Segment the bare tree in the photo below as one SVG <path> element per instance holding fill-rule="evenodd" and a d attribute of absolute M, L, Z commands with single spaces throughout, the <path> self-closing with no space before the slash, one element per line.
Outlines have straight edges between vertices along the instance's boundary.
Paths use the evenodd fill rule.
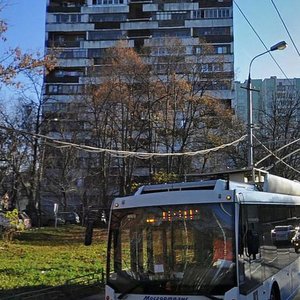
<path fill-rule="evenodd" d="M 155 51 L 162 51 L 157 49 L 157 45 L 146 48 L 139 54 L 122 42 L 116 47 L 108 50 L 106 55 L 103 59 L 103 64 L 93 70 L 89 69 L 90 83 L 86 85 L 85 93 L 73 101 L 83 108 L 71 111 L 83 123 L 83 127 L 74 127 L 73 131 L 72 140 L 100 148 L 105 148 L 126 151 L 160 152 L 179 153 L 217 146 L 229 141 L 235 133 L 231 110 L 208 93 L 212 81 L 205 69 L 208 62 L 204 58 L 204 53 L 193 59 L 186 59 L 185 48 L 178 40 L 167 40 L 162 48 L 167 54 L 156 61 Z M 80 194 L 84 205 L 88 206 L 94 195 L 98 195 L 101 200 L 97 203 L 108 204 L 111 196 L 115 194 L 124 195 L 130 193 L 134 182 L 155 180 L 155 174 L 161 171 L 166 173 L 166 178 L 171 178 L 174 173 L 183 175 L 194 170 L 203 171 L 207 168 L 210 157 L 203 159 L 202 167 L 190 158 L 169 158 L 169 160 L 153 158 L 146 162 L 133 157 L 112 157 L 107 154 L 97 151 L 89 153 L 80 153 L 80 173 L 83 184 Z M 70 161 L 70 169 L 76 170 L 76 166 Z M 220 63 L 209 58 L 209 64 Z M 230 130 L 230 138 L 225 138 L 226 132 Z M 85 135 L 84 141 L 80 133 Z"/>
<path fill-rule="evenodd" d="M 10 175 L 6 178 L 13 178 L 11 183 L 12 189 L 11 193 L 17 206 L 20 206 L 19 199 L 26 198 L 29 203 L 29 207 L 36 209 L 38 205 L 37 197 L 39 176 L 40 162 L 39 140 L 36 136 L 40 133 L 41 119 L 41 108 L 43 103 L 42 86 L 43 75 L 54 67 L 55 60 L 53 55 L 43 55 L 38 52 L 33 53 L 23 52 L 20 48 L 8 49 L 2 55 L 0 59 L 0 84 L 13 88 L 15 100 L 11 101 L 12 111 L 1 109 L 2 124 L 6 137 L 3 144 L 2 153 L 2 161 L 6 161 L 5 166 L 10 165 Z M 0 19 L 0 40 L 3 44 L 6 42 L 5 33 L 8 29 L 8 25 L 4 20 Z M 0 12 L 7 6 L 7 1 L 0 1 Z M 21 73 L 23 75 L 22 79 L 18 77 Z"/>
<path fill-rule="evenodd" d="M 43 161 L 42 194 L 43 199 L 51 198 L 56 200 L 64 212 L 80 201 L 80 194 L 78 193 L 82 184 L 83 172 L 79 163 L 81 155 L 80 151 L 71 146 L 61 145 L 55 143 L 51 143 L 51 140 L 48 140 L 43 149 L 42 157 Z M 73 118 L 77 108 L 75 103 L 72 109 L 73 113 L 72 116 L 65 115 L 63 119 L 62 113 L 60 116 L 61 120 L 44 119 L 45 125 L 44 132 L 50 132 L 52 137 L 55 137 L 56 139 L 65 141 L 71 143 L 81 143 L 82 136 L 82 132 L 79 127 L 80 121 Z M 44 208 L 47 209 L 53 209 L 53 206 Z M 52 205 L 50 201 L 48 205 Z"/>
<path fill-rule="evenodd" d="M 147 50 L 152 67 L 152 74 L 151 83 L 153 87 L 151 91 L 152 98 L 154 103 L 160 103 L 155 106 L 160 109 L 153 114 L 158 115 L 160 120 L 157 131 L 160 144 L 164 146 L 165 151 L 170 153 L 197 150 L 213 146 L 218 144 L 214 143 L 214 136 L 223 135 L 227 126 L 231 127 L 232 113 L 228 107 L 219 99 L 214 98 L 211 92 L 213 83 L 227 82 L 224 78 L 224 57 L 213 55 L 213 48 L 202 40 L 200 51 L 191 55 L 187 55 L 187 50 L 180 40 L 172 38 L 166 38 L 159 41 L 159 43 L 151 45 Z M 166 172 L 175 172 L 181 175 L 191 171 L 197 164 L 188 157 L 181 156 L 175 159 L 171 157 L 165 163 Z M 205 169 L 207 157 L 204 157 L 201 172 Z"/>
<path fill-rule="evenodd" d="M 91 141 L 100 147 L 116 149 L 126 151 L 167 152 L 171 153 L 195 150 L 217 146 L 230 140 L 225 138 L 225 131 L 231 131 L 230 138 L 235 136 L 234 124 L 231 110 L 218 100 L 213 98 L 208 92 L 212 83 L 208 69 L 213 67 L 217 68 L 222 62 L 222 57 L 215 58 L 211 53 L 212 49 L 204 41 L 200 53 L 191 57 L 186 57 L 186 49 L 178 39 L 166 39 L 162 42 L 144 48 L 141 54 L 136 53 L 133 49 L 128 49 L 127 45 L 122 43 L 108 51 L 99 74 L 93 73 L 95 80 L 89 86 L 87 90 L 87 109 L 93 117 L 86 118 L 90 124 L 93 135 Z M 129 192 L 133 181 L 140 177 L 148 177 L 161 170 L 182 175 L 195 169 L 197 163 L 186 157 L 174 158 L 170 157 L 166 160 L 150 158 L 146 163 L 131 157 L 127 158 L 122 157 L 110 159 L 102 153 L 101 165 L 105 167 L 106 172 L 100 171 L 102 177 L 107 179 L 111 171 L 118 169 L 119 187 L 119 194 L 125 194 Z M 202 167 L 196 169 L 205 170 L 209 156 L 203 159 Z M 107 182 L 102 184 L 108 191 Z"/>
<path fill-rule="evenodd" d="M 258 126 L 259 130 L 256 130 L 255 134 L 259 141 L 267 148 L 263 148 L 258 142 L 257 145 L 255 154 L 258 160 L 269 155 L 271 151 L 275 155 L 270 155 L 267 160 L 263 160 L 263 165 L 271 169 L 273 173 L 288 178 L 298 178 L 298 173 L 294 171 L 297 170 L 299 165 L 300 154 L 298 151 L 298 143 L 293 143 L 287 147 L 283 147 L 300 138 L 299 128 L 300 95 L 294 91 L 279 96 L 275 93 L 272 94 L 264 108 L 259 111 L 260 118 Z M 289 165 L 286 165 L 278 160 L 278 158 L 283 158 L 286 157 L 283 161 Z M 284 148 L 280 151 L 276 151 L 281 148 Z"/>
<path fill-rule="evenodd" d="M 103 146 L 124 151 L 138 151 L 144 148 L 145 138 L 144 134 L 145 129 L 145 125 L 142 120 L 144 113 L 144 90 L 143 86 L 148 76 L 148 71 L 147 67 L 137 53 L 132 49 L 128 49 L 126 44 L 120 43 L 118 47 L 108 50 L 105 59 L 105 67 L 102 74 L 101 82 L 98 86 L 92 85 L 92 91 L 89 104 L 94 117 L 92 120 L 94 129 L 97 133 L 99 143 Z M 136 164 L 136 158 L 127 158 L 121 157 L 112 159 L 109 161 L 102 155 L 107 163 L 102 162 L 106 169 L 105 174 L 101 172 L 107 179 L 107 171 L 114 169 L 118 171 L 115 175 L 119 178 L 119 194 L 123 195 L 130 192 L 132 179 L 133 178 Z"/>
<path fill-rule="evenodd" d="M 21 131 L 26 121 L 27 113 L 26 108 L 20 102 L 19 105 L 14 108 L 14 112 L 9 114 L 5 114 L 5 110 L 1 111 L 1 127 L 4 138 L 1 144 L 1 160 L 2 170 L 1 168 L 2 178 L 1 182 L 3 192 L 7 191 L 13 204 L 13 206 L 26 208 L 19 202 L 25 197 L 28 201 L 26 189 L 29 185 L 31 162 L 31 148 L 28 136 Z"/>
<path fill-rule="evenodd" d="M 39 52 L 38 51 L 34 53 L 24 52 L 19 47 L 13 48 L 8 47 L 5 52 L 1 55 L 0 60 L 0 84 L 17 86 L 20 86 L 20 81 L 16 78 L 19 74 L 25 71 L 34 69 L 38 69 L 43 73 L 45 69 L 45 71 L 52 70 L 54 66 L 55 56 L 51 54 L 47 55 L 44 55 Z M 0 18 L 0 41 L 4 44 L 7 40 L 5 36 L 6 31 L 9 29 L 6 21 Z M 0 3 L 0 12 L 3 11 L 8 4 L 7 0 L 2 0 Z M 40 69 L 41 67 L 44 69 Z"/>

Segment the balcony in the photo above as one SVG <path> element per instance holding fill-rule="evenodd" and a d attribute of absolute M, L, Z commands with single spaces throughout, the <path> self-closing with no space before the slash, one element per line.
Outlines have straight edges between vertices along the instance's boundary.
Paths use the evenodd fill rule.
<path fill-rule="evenodd" d="M 79 77 L 77 76 L 67 76 L 59 77 L 51 76 L 47 76 L 45 82 L 48 83 L 79 83 Z"/>
<path fill-rule="evenodd" d="M 81 11 L 81 7 L 66 7 L 52 6 L 48 6 L 47 8 L 47 12 L 50 13 L 55 13 L 59 12 L 63 13 L 67 13 L 80 12 Z"/>
<path fill-rule="evenodd" d="M 231 3 L 234 1 L 230 0 L 223 0 L 222 2 L 213 0 L 206 0 L 201 2 L 201 6 L 202 8 L 207 7 L 211 8 L 214 7 L 232 7 L 233 4 Z"/>
<path fill-rule="evenodd" d="M 132 0 L 129 2 L 134 3 L 151 3 L 154 1 L 150 0 Z"/>
<path fill-rule="evenodd" d="M 185 23 L 185 20 L 160 20 L 158 21 L 159 27 L 184 27 Z"/>
<path fill-rule="evenodd" d="M 80 47 L 80 41 L 56 41 L 50 40 L 46 42 L 46 47 L 50 48 L 55 47 L 67 48 Z"/>

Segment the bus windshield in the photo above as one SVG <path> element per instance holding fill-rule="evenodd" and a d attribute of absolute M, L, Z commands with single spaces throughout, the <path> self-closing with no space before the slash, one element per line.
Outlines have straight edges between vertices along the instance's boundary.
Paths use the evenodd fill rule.
<path fill-rule="evenodd" d="M 234 210 L 233 203 L 216 203 L 212 204 L 181 205 L 146 207 L 112 211 L 108 250 L 108 275 L 107 284 L 122 296 L 130 293 L 139 294 L 187 294 L 191 295 L 222 294 L 236 285 L 234 229 Z"/>

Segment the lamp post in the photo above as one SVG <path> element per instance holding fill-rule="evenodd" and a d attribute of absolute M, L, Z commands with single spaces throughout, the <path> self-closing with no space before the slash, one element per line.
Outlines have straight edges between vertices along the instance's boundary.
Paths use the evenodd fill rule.
<path fill-rule="evenodd" d="M 267 53 L 277 50 L 282 50 L 286 48 L 287 44 L 284 40 L 274 45 L 268 50 L 253 57 L 249 65 L 249 70 L 247 84 L 246 91 L 247 89 L 247 95 L 248 117 L 248 166 L 249 168 L 253 168 L 253 105 L 252 92 L 253 90 L 251 84 L 251 67 L 254 60 L 259 57 Z"/>

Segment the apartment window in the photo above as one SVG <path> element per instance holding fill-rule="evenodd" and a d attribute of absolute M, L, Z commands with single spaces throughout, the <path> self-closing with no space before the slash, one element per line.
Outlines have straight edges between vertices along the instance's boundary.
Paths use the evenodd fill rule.
<path fill-rule="evenodd" d="M 219 8 L 217 9 L 203 9 L 192 11 L 192 18 L 195 19 L 210 19 L 227 18 L 232 18 L 231 9 L 227 8 Z"/>
<path fill-rule="evenodd" d="M 86 50 L 67 50 L 59 53 L 59 58 L 67 59 L 68 58 L 86 58 Z"/>
<path fill-rule="evenodd" d="M 76 36 L 75 39 L 75 41 L 84 41 L 85 39 L 85 37 L 83 36 Z"/>
<path fill-rule="evenodd" d="M 221 18 L 230 18 L 231 16 L 231 10 L 229 9 L 219 9 L 218 13 L 218 17 Z"/>
<path fill-rule="evenodd" d="M 186 11 L 174 11 L 170 12 L 156 12 L 155 19 L 156 20 L 185 20 L 187 18 L 187 14 Z"/>
<path fill-rule="evenodd" d="M 57 15 L 56 16 L 56 23 L 80 23 L 81 21 L 81 15 L 79 14 L 59 14 Z"/>
<path fill-rule="evenodd" d="M 223 70 L 223 64 L 221 63 L 206 63 L 199 66 L 200 67 L 200 71 L 205 73 L 212 72 L 222 72 Z"/>
<path fill-rule="evenodd" d="M 207 10 L 202 10 L 203 14 L 203 17 L 206 18 L 218 18 L 218 10 L 216 9 L 211 9 Z"/>
<path fill-rule="evenodd" d="M 127 0 L 93 0 L 93 5 L 118 5 L 127 4 Z"/>
<path fill-rule="evenodd" d="M 277 88 L 278 91 L 285 91 L 286 90 L 286 86 L 283 85 L 282 82 L 279 82 Z"/>
<path fill-rule="evenodd" d="M 230 52 L 230 45 L 215 45 L 214 48 L 216 54 L 229 54 Z"/>
<path fill-rule="evenodd" d="M 59 85 L 50 85 L 48 86 L 49 94 L 57 94 L 59 89 L 58 86 Z"/>
<path fill-rule="evenodd" d="M 193 49 L 195 49 L 195 54 L 202 54 L 203 50 L 201 46 L 197 46 Z"/>
<path fill-rule="evenodd" d="M 78 85 L 48 85 L 48 88 L 49 94 L 68 94 L 72 95 L 74 94 L 78 94 L 82 92 L 82 86 Z"/>
<path fill-rule="evenodd" d="M 172 15 L 172 20 L 185 20 L 187 18 L 187 14 L 186 12 L 182 12 L 178 11 L 179 12 L 173 12 Z"/>
<path fill-rule="evenodd" d="M 155 47 L 154 49 L 153 47 L 152 54 L 154 56 L 164 56 L 169 54 L 169 50 L 164 47 Z"/>
<path fill-rule="evenodd" d="M 222 72 L 223 70 L 223 64 L 219 63 L 214 63 L 213 65 L 212 63 L 212 68 L 213 72 Z"/>
<path fill-rule="evenodd" d="M 170 12 L 157 12 L 156 15 L 156 20 L 171 20 L 171 19 L 172 16 Z"/>
<path fill-rule="evenodd" d="M 121 31 L 117 31 L 109 30 L 107 31 L 95 31 L 89 32 L 88 39 L 89 40 L 111 40 L 121 39 L 122 37 L 123 36 Z"/>
<path fill-rule="evenodd" d="M 102 57 L 105 53 L 105 49 L 88 49 L 88 58 L 98 58 Z"/>
<path fill-rule="evenodd" d="M 202 46 L 195 46 L 194 51 L 195 54 L 201 54 L 211 52 L 211 54 L 229 54 L 230 52 L 230 45 L 213 45 L 211 51 L 210 48 L 205 50 L 205 46 L 204 48 L 204 50 Z"/>
<path fill-rule="evenodd" d="M 58 34 L 60 35 L 53 35 L 53 36 L 49 38 L 52 39 L 57 42 L 61 43 L 66 42 L 77 41 L 81 41 L 85 40 L 85 35 L 68 34 L 64 35 L 62 34 Z"/>
<path fill-rule="evenodd" d="M 216 35 L 230 35 L 230 27 L 203 27 L 201 28 L 194 28 L 194 34 L 195 36 Z"/>
<path fill-rule="evenodd" d="M 76 3 L 72 2 L 62 2 L 62 6 L 65 7 L 75 7 L 76 5 Z"/>
<path fill-rule="evenodd" d="M 89 22 L 117 22 L 126 21 L 127 17 L 127 15 L 125 14 L 115 14 L 111 15 L 107 14 L 93 14 L 89 16 Z"/>
<path fill-rule="evenodd" d="M 278 91 L 276 94 L 277 98 L 286 98 L 287 96 L 285 91 Z"/>
<path fill-rule="evenodd" d="M 55 71 L 55 76 L 58 77 L 70 76 L 71 77 L 83 76 L 84 74 L 84 72 L 79 70 L 59 70 Z"/>
<path fill-rule="evenodd" d="M 174 29 L 169 29 L 171 30 L 166 29 L 164 30 L 157 30 L 153 32 L 153 36 L 156 37 L 163 37 L 170 36 L 175 37 L 173 36 L 182 37 L 186 37 L 190 36 L 190 30 L 188 29 L 177 29 L 175 32 Z"/>
<path fill-rule="evenodd" d="M 74 50 L 72 51 L 73 53 L 73 57 L 76 58 L 85 58 L 86 56 L 86 50 Z"/>
<path fill-rule="evenodd" d="M 52 103 L 47 105 L 47 111 L 52 112 L 66 112 L 70 110 L 70 103 Z"/>
<path fill-rule="evenodd" d="M 62 93 L 65 94 L 76 94 L 81 93 L 82 90 L 82 86 L 76 85 L 63 85 L 62 88 Z"/>

